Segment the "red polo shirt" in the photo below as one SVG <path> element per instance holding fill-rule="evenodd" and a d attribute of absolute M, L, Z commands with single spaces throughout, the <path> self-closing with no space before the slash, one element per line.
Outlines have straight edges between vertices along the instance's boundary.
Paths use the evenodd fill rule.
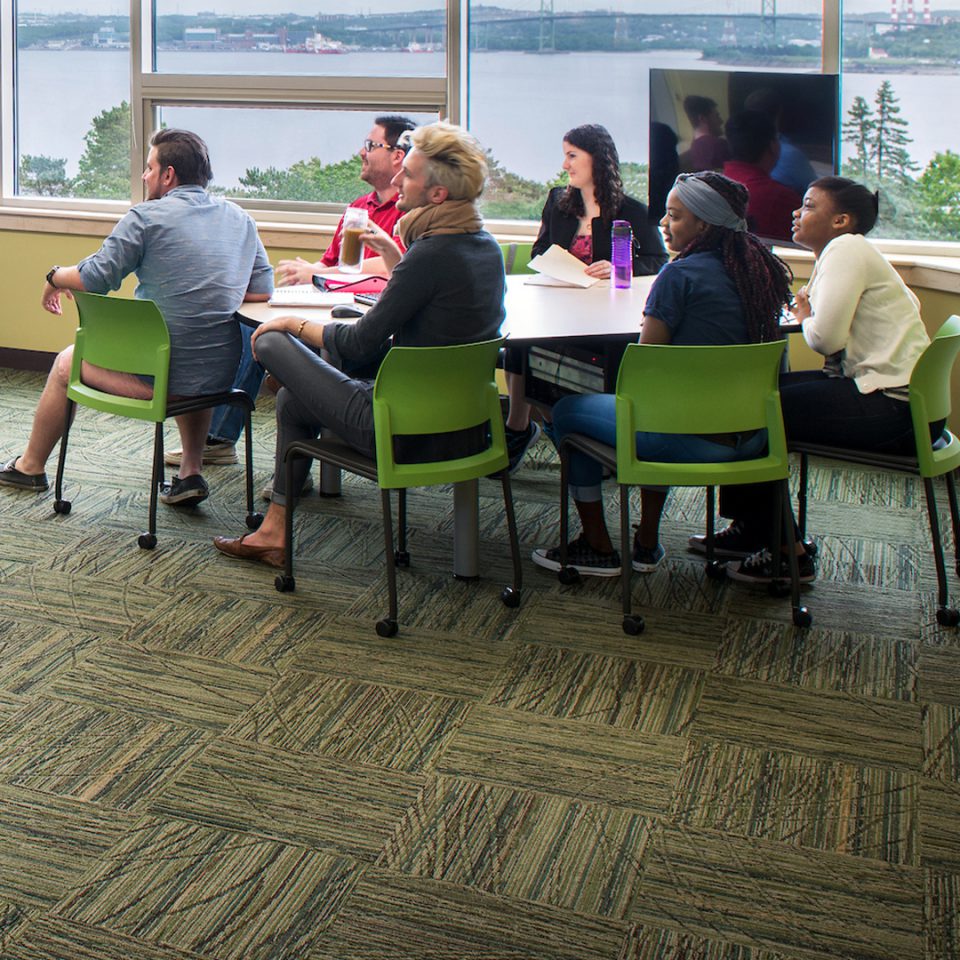
<path fill-rule="evenodd" d="M 369 194 L 359 197 L 348 205 L 353 208 L 367 209 L 369 219 L 393 236 L 395 224 L 403 214 L 396 207 L 396 196 L 382 203 L 378 200 L 376 192 L 374 191 Z M 343 225 L 343 217 L 341 217 L 333 238 L 321 259 L 322 263 L 326 266 L 336 266 L 339 258 Z M 372 248 L 364 246 L 364 258 L 378 255 Z"/>

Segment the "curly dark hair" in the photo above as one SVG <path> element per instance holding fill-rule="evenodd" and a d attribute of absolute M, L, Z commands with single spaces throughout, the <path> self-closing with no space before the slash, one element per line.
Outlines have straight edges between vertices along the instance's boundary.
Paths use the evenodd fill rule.
<path fill-rule="evenodd" d="M 613 140 L 606 128 L 598 124 L 585 124 L 569 130 L 563 137 L 564 141 L 589 154 L 592 159 L 592 172 L 594 187 L 594 196 L 600 208 L 601 217 L 606 224 L 612 223 L 620 209 L 624 195 L 618 152 Z M 570 216 L 583 217 L 586 211 L 580 189 L 568 186 L 558 202 L 559 209 Z"/>
<path fill-rule="evenodd" d="M 864 235 L 872 230 L 878 218 L 879 206 L 879 193 L 870 191 L 865 186 L 847 178 L 834 176 L 824 176 L 809 184 L 808 188 L 816 188 L 831 195 L 837 213 L 849 213 L 854 222 L 851 232 Z"/>
<path fill-rule="evenodd" d="M 791 298 L 790 283 L 793 279 L 791 269 L 751 233 L 714 225 L 710 225 L 678 254 L 678 259 L 695 253 L 716 250 L 721 254 L 726 271 L 733 279 L 743 305 L 749 333 L 753 342 L 764 342 L 783 338 L 778 326 L 782 309 Z M 707 184 L 724 198 L 738 217 L 745 218 L 749 192 L 743 185 L 713 171 L 705 171 L 692 175 Z"/>

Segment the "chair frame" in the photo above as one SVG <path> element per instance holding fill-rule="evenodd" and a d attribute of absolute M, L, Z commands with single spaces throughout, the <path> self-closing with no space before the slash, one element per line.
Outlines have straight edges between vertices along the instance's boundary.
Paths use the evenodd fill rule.
<path fill-rule="evenodd" d="M 288 443 L 283 452 L 283 460 L 286 490 L 294 490 L 294 467 L 296 459 L 311 458 L 358 475 L 380 485 L 389 603 L 388 613 L 375 624 L 376 633 L 383 638 L 397 635 L 399 618 L 396 567 L 409 567 L 410 556 L 407 550 L 406 509 L 407 488 L 394 478 L 388 487 L 383 481 L 384 470 L 377 465 L 392 456 L 389 408 L 378 396 L 375 386 L 374 405 L 377 432 L 377 460 L 366 456 L 332 435 L 310 440 L 295 440 Z M 501 437 L 503 464 L 496 474 L 501 484 L 510 543 L 513 571 L 513 583 L 502 591 L 501 598 L 505 605 L 512 608 L 519 607 L 522 588 L 522 568 L 517 527 L 509 473 L 507 468 L 505 439 Z M 285 515 L 285 551 L 284 572 L 275 578 L 276 589 L 281 592 L 294 591 L 296 583 L 294 573 L 294 515 L 297 498 L 288 494 Z M 494 379 L 494 363 L 502 340 L 464 346 L 491 346 L 490 388 L 499 414 L 499 406 Z M 393 347 L 381 366 L 381 373 L 395 350 L 433 351 L 456 350 L 458 347 Z M 394 547 L 391 494 L 393 488 L 398 490 L 398 537 Z M 491 410 L 491 431 L 503 431 L 502 418 L 493 419 Z M 423 485 L 414 476 L 410 486 Z M 436 483 L 459 482 L 448 479 Z M 391 463 L 394 474 L 398 465 Z M 474 478 L 463 476 L 460 481 Z"/>
<path fill-rule="evenodd" d="M 624 633 L 639 635 L 645 627 L 643 616 L 632 614 L 631 585 L 632 580 L 629 489 L 638 482 L 629 476 L 630 468 L 638 465 L 633 448 L 635 433 L 648 425 L 633 423 L 634 407 L 625 394 L 627 378 L 639 350 L 697 350 L 702 348 L 633 344 L 628 346 L 621 364 L 617 385 L 617 445 L 631 444 L 626 458 L 617 458 L 617 448 L 581 434 L 568 434 L 561 443 L 560 570 L 557 575 L 561 583 L 570 584 L 580 580 L 579 571 L 567 565 L 567 547 L 569 536 L 569 456 L 574 449 L 588 455 L 617 476 L 620 494 L 621 592 Z M 725 569 L 714 558 L 714 476 L 722 476 L 723 468 L 738 467 L 748 470 L 763 458 L 725 463 L 644 463 L 649 472 L 664 472 L 662 480 L 652 478 L 642 482 L 689 486 L 705 485 L 707 492 L 706 530 L 707 574 L 711 579 L 723 578 Z M 790 505 L 789 476 L 787 472 L 776 484 L 772 525 L 773 557 L 779 556 L 782 544 L 793 543 L 794 531 Z M 776 379 L 780 363 L 777 345 L 771 344 L 742 345 L 777 355 L 775 368 L 771 359 L 771 383 L 766 401 L 767 425 L 780 422 L 779 436 L 770 438 L 772 456 L 788 467 Z M 811 614 L 800 602 L 798 557 L 792 549 L 787 549 L 792 616 L 795 625 L 805 628 L 812 624 Z M 771 594 L 782 595 L 785 584 L 779 578 L 770 584 Z M 730 483 L 752 482 L 747 475 L 724 481 Z M 722 432 L 723 424 L 709 426 L 705 432 Z M 716 350 L 736 350 L 737 346 L 706 348 Z M 784 344 L 778 342 L 780 352 Z"/>
<path fill-rule="evenodd" d="M 143 549 L 153 549 L 156 545 L 158 492 L 165 482 L 163 427 L 167 418 L 224 405 L 240 406 L 244 412 L 246 524 L 251 531 L 259 526 L 263 518 L 254 508 L 252 425 L 253 399 L 244 391 L 235 389 L 173 400 L 166 399 L 170 351 L 169 332 L 154 301 L 102 296 L 84 292 L 74 292 L 79 318 L 72 365 L 67 387 L 67 407 L 56 472 L 54 512 L 64 516 L 71 512 L 72 502 L 63 496 L 63 482 L 69 436 L 78 403 L 118 415 L 151 421 L 155 423 L 148 522 L 148 530 L 138 536 L 138 545 Z M 82 383 L 81 372 L 86 336 L 91 314 L 100 305 L 99 301 L 107 301 L 110 310 L 131 309 L 126 305 L 135 304 L 141 316 L 129 322 L 143 321 L 157 339 L 157 349 L 149 361 L 141 359 L 138 365 L 156 371 L 153 398 L 144 401 L 107 394 Z M 122 412 L 117 410 L 117 405 L 125 408 Z"/>
<path fill-rule="evenodd" d="M 916 456 L 888 455 L 874 451 L 862 451 L 801 442 L 789 442 L 790 451 L 799 455 L 800 463 L 798 490 L 798 525 L 801 538 L 805 540 L 808 509 L 807 488 L 810 456 L 818 457 L 919 476 L 923 482 L 937 578 L 938 601 L 936 620 L 942 626 L 960 626 L 960 611 L 949 605 L 949 593 L 934 481 L 937 476 L 943 476 L 947 490 L 955 552 L 954 570 L 960 577 L 960 520 L 954 470 L 960 461 L 960 439 L 945 427 L 937 444 L 925 445 L 918 442 Z M 944 323 L 918 361 L 911 376 L 909 396 L 915 439 L 929 435 L 929 424 L 948 417 L 951 410 L 950 389 L 950 373 L 960 350 L 960 317 L 953 315 Z M 938 379 L 930 389 L 920 383 L 929 374 L 928 367 L 933 367 Z"/>

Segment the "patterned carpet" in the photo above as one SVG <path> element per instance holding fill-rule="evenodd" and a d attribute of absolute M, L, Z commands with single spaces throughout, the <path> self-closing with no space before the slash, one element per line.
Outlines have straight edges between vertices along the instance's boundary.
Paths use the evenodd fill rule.
<path fill-rule="evenodd" d="M 243 531 L 241 467 L 210 467 L 211 500 L 190 511 L 160 507 L 158 547 L 144 552 L 135 543 L 146 517 L 151 429 L 84 410 L 76 420 L 67 472 L 70 516 L 54 515 L 52 497 L 0 489 L 0 960 L 958 960 L 960 951 L 960 633 L 938 627 L 922 490 L 916 480 L 820 463 L 812 474 L 811 528 L 820 543 L 819 580 L 805 594 L 815 626 L 804 634 L 791 627 L 788 605 L 760 590 L 710 581 L 684 544 L 702 525 L 703 493 L 677 490 L 668 503 L 665 568 L 634 583 L 648 630 L 634 639 L 621 632 L 616 581 L 566 587 L 525 560 L 523 604 L 510 611 L 498 599 L 511 574 L 497 484 L 481 483 L 481 582 L 450 579 L 452 514 L 449 490 L 417 491 L 410 496 L 410 570 L 400 572 L 401 633 L 392 640 L 377 638 L 372 624 L 387 608 L 378 491 L 365 481 L 347 477 L 342 499 L 307 498 L 298 514 L 297 591 L 280 595 L 267 567 L 230 562 L 211 549 L 212 536 Z M 543 441 L 515 478 L 523 552 L 556 539 L 558 468 Z M 42 377 L 0 370 L 0 455 L 20 453 Z M 273 410 L 267 397 L 255 415 L 257 482 L 272 471 Z"/>

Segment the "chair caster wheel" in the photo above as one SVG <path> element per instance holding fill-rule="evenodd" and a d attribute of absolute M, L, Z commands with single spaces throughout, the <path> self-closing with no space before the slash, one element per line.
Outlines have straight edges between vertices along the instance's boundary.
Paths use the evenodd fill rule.
<path fill-rule="evenodd" d="M 396 635 L 398 631 L 398 625 L 396 621 L 388 618 L 384 618 L 376 623 L 376 632 L 378 636 L 385 638 L 390 638 Z"/>
<path fill-rule="evenodd" d="M 788 596 L 791 592 L 791 586 L 789 581 L 777 580 L 772 580 L 768 586 L 768 592 L 772 597 L 781 598 Z"/>
<path fill-rule="evenodd" d="M 957 609 L 944 607 L 937 610 L 936 617 L 938 624 L 942 626 L 955 627 L 960 623 L 960 613 Z"/>
<path fill-rule="evenodd" d="M 410 564 L 410 555 L 408 551 L 404 550 L 397 550 L 395 553 L 395 566 L 409 568 Z"/>
<path fill-rule="evenodd" d="M 278 592 L 293 592 L 295 589 L 295 578 L 292 576 L 287 576 L 286 574 L 276 575 L 275 582 L 275 587 Z"/>
<path fill-rule="evenodd" d="M 71 501 L 63 500 L 55 500 L 54 505 L 54 513 L 62 515 L 66 515 L 70 513 L 72 506 Z"/>
<path fill-rule="evenodd" d="M 624 633 L 631 636 L 636 636 L 641 634 L 645 628 L 645 622 L 642 616 L 638 615 L 625 615 L 622 624 L 622 628 Z"/>
<path fill-rule="evenodd" d="M 712 580 L 718 581 L 726 579 L 726 573 L 725 566 L 721 563 L 717 561 L 713 561 L 705 565 L 705 575 Z"/>
<path fill-rule="evenodd" d="M 138 545 L 141 549 L 150 550 L 155 548 L 157 541 L 155 534 L 143 533 L 138 538 Z"/>
<path fill-rule="evenodd" d="M 799 607 L 793 611 L 793 622 L 795 626 L 806 629 L 812 626 L 813 619 L 809 611 L 806 607 Z"/>
<path fill-rule="evenodd" d="M 809 557 L 816 557 L 818 552 L 818 545 L 814 540 L 807 538 L 802 541 L 802 545 L 804 550 Z M 957 567 L 960 567 L 959 563 Z"/>
<path fill-rule="evenodd" d="M 563 585 L 572 585 L 581 582 L 581 576 L 578 570 L 574 567 L 564 567 L 557 573 L 558 581 Z"/>
<path fill-rule="evenodd" d="M 519 608 L 521 599 L 520 591 L 515 589 L 512 587 L 506 587 L 501 594 L 501 599 L 505 606 L 509 608 Z"/>
<path fill-rule="evenodd" d="M 259 512 L 248 514 L 245 520 L 246 525 L 249 530 L 253 531 L 258 529 L 262 523 L 264 518 L 263 514 Z"/>

